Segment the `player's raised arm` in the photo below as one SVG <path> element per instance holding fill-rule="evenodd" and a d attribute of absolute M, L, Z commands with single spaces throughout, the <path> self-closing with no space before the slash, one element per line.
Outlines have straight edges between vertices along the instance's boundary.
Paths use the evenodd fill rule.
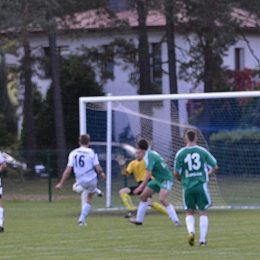
<path fill-rule="evenodd" d="M 62 177 L 60 181 L 60 182 L 54 187 L 58 190 L 62 188 L 64 183 L 66 180 L 70 175 L 72 168 L 73 167 L 67 166 L 63 173 Z"/>

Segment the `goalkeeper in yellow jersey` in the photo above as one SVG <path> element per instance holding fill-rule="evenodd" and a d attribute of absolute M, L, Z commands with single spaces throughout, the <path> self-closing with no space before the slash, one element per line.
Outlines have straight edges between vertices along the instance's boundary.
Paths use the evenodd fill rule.
<path fill-rule="evenodd" d="M 133 217 L 132 216 L 136 215 L 137 211 L 136 208 L 133 203 L 131 197 L 133 195 L 137 195 L 141 194 L 141 190 L 138 194 L 134 194 L 133 192 L 143 181 L 145 179 L 146 173 L 145 163 L 140 150 L 136 148 L 135 157 L 136 159 L 130 162 L 126 168 L 123 168 L 122 173 L 124 176 L 128 176 L 132 174 L 133 174 L 135 179 L 137 183 L 137 185 L 120 189 L 119 193 L 122 200 L 128 209 L 128 213 L 124 216 L 127 218 Z M 156 210 L 168 216 L 168 212 L 166 210 L 162 205 L 157 202 L 153 202 L 151 198 L 149 198 L 148 201 L 148 205 L 155 209 Z"/>

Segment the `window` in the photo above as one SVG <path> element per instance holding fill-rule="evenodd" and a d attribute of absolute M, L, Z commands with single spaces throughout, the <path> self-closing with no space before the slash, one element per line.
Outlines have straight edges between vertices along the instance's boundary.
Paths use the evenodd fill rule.
<path fill-rule="evenodd" d="M 106 45 L 103 46 L 105 55 L 104 68 L 107 72 L 111 73 L 112 76 L 114 76 L 114 55 L 113 50 Z"/>
<path fill-rule="evenodd" d="M 109 0 L 110 6 L 113 9 L 117 11 L 121 11 L 126 9 L 127 7 L 127 1 L 125 0 Z"/>
<path fill-rule="evenodd" d="M 242 48 L 235 48 L 235 70 L 243 70 L 245 68 L 245 64 L 244 49 Z"/>
<path fill-rule="evenodd" d="M 155 43 L 151 44 L 153 56 L 152 57 L 152 73 L 151 71 L 152 78 L 152 82 L 154 86 L 154 91 L 152 91 L 156 94 L 161 94 L 162 92 L 162 58 L 161 47 L 159 44 Z"/>

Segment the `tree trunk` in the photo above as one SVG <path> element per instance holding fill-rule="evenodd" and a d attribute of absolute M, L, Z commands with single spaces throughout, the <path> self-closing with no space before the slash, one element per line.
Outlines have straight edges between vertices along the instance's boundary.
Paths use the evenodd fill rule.
<path fill-rule="evenodd" d="M 35 142 L 34 129 L 33 108 L 32 95 L 33 91 L 32 88 L 32 84 L 31 77 L 32 79 L 31 58 L 32 60 L 29 42 L 28 30 L 23 32 L 23 45 L 24 53 L 23 64 L 24 90 L 24 102 L 23 106 L 24 124 L 25 134 L 26 152 L 26 156 L 28 168 L 31 170 L 28 177 L 33 179 L 34 175 L 35 155 Z"/>
<path fill-rule="evenodd" d="M 146 22 L 146 16 L 147 16 L 145 3 L 141 0 L 139 0 L 138 2 L 138 6 L 137 13 L 138 11 L 139 32 L 139 61 L 140 79 L 140 85 L 139 94 L 143 95 L 144 94 L 151 94 L 151 76 L 150 65 L 149 48 L 147 31 Z"/>
<path fill-rule="evenodd" d="M 213 51 L 211 47 L 211 42 L 207 41 L 205 46 L 204 59 L 205 63 L 204 66 L 204 92 L 212 92 L 213 90 L 213 83 L 214 73 L 213 69 L 214 65 L 213 56 Z M 204 126 L 203 134 L 208 142 L 211 134 L 211 128 L 210 130 L 211 122 L 210 104 L 210 100 L 206 99 L 204 101 L 203 126 Z"/>
<path fill-rule="evenodd" d="M 165 0 L 164 5 L 165 5 L 166 25 L 167 44 L 168 50 L 168 57 L 169 79 L 169 84 L 170 94 L 177 94 L 178 92 L 177 78 L 176 69 L 176 64 L 175 41 L 175 37 L 174 14 L 174 2 L 171 0 Z M 173 155 L 175 155 L 177 151 L 180 147 L 176 145 L 180 143 L 178 141 L 180 137 L 180 130 L 178 126 L 171 125 L 171 129 L 172 145 L 173 151 Z M 178 100 L 172 100 L 171 103 L 170 107 L 171 113 L 171 122 L 179 123 L 178 104 Z"/>
<path fill-rule="evenodd" d="M 66 165 L 66 142 L 65 137 L 64 118 L 63 113 L 62 98 L 60 85 L 59 70 L 59 64 L 57 52 L 56 39 L 56 35 L 52 29 L 51 29 L 49 33 L 49 44 L 50 50 L 51 68 L 53 87 L 53 97 L 54 103 L 55 123 L 56 140 L 57 164 L 57 172 L 59 177 L 61 176 Z M 51 8 L 48 8 L 48 20 L 52 20 L 53 16 Z"/>
<path fill-rule="evenodd" d="M 139 0 L 137 3 L 137 8 L 139 27 L 139 60 L 140 82 L 139 95 L 152 94 L 151 87 L 151 76 L 150 65 L 149 48 L 147 32 L 146 21 L 146 15 L 147 17 L 145 1 Z M 153 128 L 151 119 L 141 118 L 141 136 L 148 139 L 152 139 L 152 134 Z M 152 106 L 149 102 L 141 101 L 139 104 L 139 109 L 140 113 L 148 116 L 152 116 Z"/>

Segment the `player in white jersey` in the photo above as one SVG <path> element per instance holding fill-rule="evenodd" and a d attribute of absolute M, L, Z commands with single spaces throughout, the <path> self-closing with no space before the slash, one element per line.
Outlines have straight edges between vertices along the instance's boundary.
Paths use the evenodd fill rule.
<path fill-rule="evenodd" d="M 4 232 L 3 222 L 4 220 L 4 210 L 2 206 L 2 180 L 0 175 L 0 232 Z M 0 153 L 0 173 L 4 171 L 7 166 L 6 161 L 5 163 L 5 158 L 3 156 L 1 152 Z"/>
<path fill-rule="evenodd" d="M 97 186 L 98 181 L 97 176 L 98 172 L 103 180 L 106 176 L 102 168 L 99 163 L 98 156 L 93 149 L 89 148 L 90 137 L 87 133 L 79 137 L 79 143 L 80 147 L 70 152 L 68 159 L 68 163 L 66 168 L 63 173 L 62 177 L 60 181 L 56 186 L 58 190 L 62 188 L 65 181 L 70 175 L 72 168 L 74 172 L 76 180 L 88 193 L 88 195 L 84 206 L 82 207 L 81 214 L 78 221 L 79 226 L 85 226 L 85 220 L 89 213 L 91 206 L 93 194 L 95 193 Z"/>

